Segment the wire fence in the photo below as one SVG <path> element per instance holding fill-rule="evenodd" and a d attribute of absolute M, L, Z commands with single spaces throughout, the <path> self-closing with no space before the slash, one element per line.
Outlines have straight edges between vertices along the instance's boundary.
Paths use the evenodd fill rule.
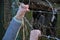
<path fill-rule="evenodd" d="M 49 40 L 50 38 L 53 39 L 60 40 L 59 38 L 50 36 L 45 35 L 41 35 L 41 37 L 44 37 L 48 39 Z M 30 25 L 30 22 L 26 19 L 28 18 L 24 17 L 25 22 L 28 24 L 32 31 L 33 28 L 31 23 Z M 34 11 L 30 10 L 33 12 L 37 12 L 44 13 L 52 14 L 54 12 L 43 11 L 39 10 L 41 11 Z M 51 28 L 49 27 L 48 27 L 42 24 L 43 27 L 44 28 Z M 20 29 L 19 29 L 17 33 L 16 37 L 16 39 L 19 33 Z M 46 0 L 51 7 L 53 6 Z M 14 7 L 14 3 L 12 7 L 15 9 Z M 59 27 L 55 29 L 60 29 L 60 27 Z M 56 13 L 59 15 L 60 13 Z M 41 26 L 41 23 L 39 23 L 40 24 Z M 16 10 L 18 10 L 17 8 Z M 30 1 L 31 0 L 29 0 L 29 1 Z M 30 4 L 30 3 L 29 2 L 29 4 Z M 53 11 L 53 10 L 52 9 L 52 11 Z M 13 10 L 13 12 L 14 12 L 14 11 Z M 13 13 L 13 15 L 14 15 L 14 14 Z"/>
<path fill-rule="evenodd" d="M 49 40 L 51 37 L 51 39 L 60 40 L 59 38 L 50 36 L 45 35 L 41 35 L 41 37 L 44 37 L 48 39 Z M 26 17 L 24 17 L 25 21 L 27 22 L 31 29 L 33 29 L 32 25 L 30 24 Z"/>

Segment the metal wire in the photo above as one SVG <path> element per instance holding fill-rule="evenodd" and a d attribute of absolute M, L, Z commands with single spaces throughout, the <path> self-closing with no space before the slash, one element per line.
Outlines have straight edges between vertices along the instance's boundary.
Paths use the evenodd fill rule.
<path fill-rule="evenodd" d="M 33 29 L 32 25 L 30 24 L 26 17 L 24 17 L 25 21 L 27 22 L 31 29 Z"/>
<path fill-rule="evenodd" d="M 41 35 L 41 37 L 45 37 L 49 39 L 51 38 L 52 39 L 60 40 L 59 38 L 55 37 L 47 36 L 45 35 Z M 24 18 L 25 20 L 31 28 L 32 29 L 34 28 L 32 26 L 26 18 L 25 16 Z"/>
<path fill-rule="evenodd" d="M 47 14 L 45 13 L 52 14 L 52 12 L 44 11 L 39 10 L 41 11 L 36 11 L 30 10 L 33 12 L 38 12 L 43 13 Z"/>
<path fill-rule="evenodd" d="M 60 40 L 59 38 L 55 37 L 48 36 L 44 35 L 42 35 L 42 37 L 46 37 L 47 39 L 51 39 L 49 38 L 53 39 Z"/>
<path fill-rule="evenodd" d="M 60 40 L 60 39 L 56 38 L 58 37 L 54 37 L 43 35 L 41 36 L 44 37 L 45 37 L 49 39 L 50 38 L 58 40 Z M 34 28 L 32 26 L 26 18 L 25 16 L 24 18 L 25 20 L 31 28 L 32 29 Z M 34 11 L 32 12 L 36 12 L 47 13 L 51 13 L 51 14 L 55 12 L 49 12 L 43 11 Z M 52 10 L 53 11 L 53 6 L 48 2 L 50 1 L 46 0 L 49 4 L 51 6 Z M 30 4 L 30 0 L 29 1 L 29 6 Z M 17 34 L 20 32 L 18 30 L 18 33 Z M 19 35 L 17 35 L 17 36 L 18 36 Z"/>

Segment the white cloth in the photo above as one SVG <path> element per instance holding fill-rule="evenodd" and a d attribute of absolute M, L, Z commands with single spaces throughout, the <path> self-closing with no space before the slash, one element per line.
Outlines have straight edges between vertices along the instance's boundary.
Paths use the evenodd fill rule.
<path fill-rule="evenodd" d="M 38 37 L 41 36 L 41 31 L 39 30 L 32 30 L 30 34 L 30 40 L 38 40 Z"/>

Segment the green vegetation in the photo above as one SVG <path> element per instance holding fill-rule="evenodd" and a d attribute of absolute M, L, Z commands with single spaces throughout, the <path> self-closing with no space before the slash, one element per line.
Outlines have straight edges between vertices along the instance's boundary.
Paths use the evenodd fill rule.
<path fill-rule="evenodd" d="M 30 33 L 31 29 L 27 23 L 25 21 L 25 25 L 27 28 L 27 30 L 24 26 L 25 30 L 24 28 L 25 34 L 25 40 L 29 40 Z M 59 19 L 60 15 L 58 15 L 58 19 L 56 20 L 58 20 L 57 24 L 57 28 L 56 31 L 57 37 L 60 37 L 60 27 L 59 29 L 60 25 L 60 17 Z M 19 32 L 18 36 L 16 40 L 23 40 L 23 28 L 21 28 L 21 30 Z M 26 12 L 26 17 L 29 21 L 31 24 L 32 18 L 32 11 L 27 13 Z M 42 37 L 41 40 L 48 40 L 46 38 Z M 13 10 L 12 9 L 13 13 L 15 13 L 13 12 L 17 13 Z M 16 15 L 14 14 L 12 14 L 12 15 Z M 56 7 L 57 7 L 57 6 L 56 5 Z"/>

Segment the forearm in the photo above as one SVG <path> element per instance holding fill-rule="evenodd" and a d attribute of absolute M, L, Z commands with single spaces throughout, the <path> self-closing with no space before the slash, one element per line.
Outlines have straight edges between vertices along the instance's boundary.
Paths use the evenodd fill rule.
<path fill-rule="evenodd" d="M 10 23 L 9 27 L 8 28 L 4 37 L 3 36 L 3 40 L 15 40 L 16 34 L 22 23 L 22 20 L 21 20 L 24 16 L 27 11 L 29 11 L 28 7 L 29 9 L 29 6 L 27 5 L 21 4 L 19 7 L 19 11 L 18 9 L 17 13 Z"/>

